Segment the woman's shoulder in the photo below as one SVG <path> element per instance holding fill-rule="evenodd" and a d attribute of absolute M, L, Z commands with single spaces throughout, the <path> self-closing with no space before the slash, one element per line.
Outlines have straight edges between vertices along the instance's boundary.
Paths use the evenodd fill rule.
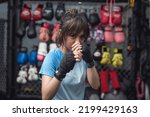
<path fill-rule="evenodd" d="M 63 55 L 62 51 L 58 48 L 54 49 L 49 51 L 48 56 L 50 56 L 53 57 L 51 56 L 58 58 L 62 58 L 64 54 Z"/>

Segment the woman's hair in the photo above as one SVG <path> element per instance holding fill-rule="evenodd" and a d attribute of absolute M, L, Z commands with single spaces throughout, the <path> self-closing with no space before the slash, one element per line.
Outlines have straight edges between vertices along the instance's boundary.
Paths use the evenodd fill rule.
<path fill-rule="evenodd" d="M 67 11 L 66 12 L 62 17 L 60 23 L 60 29 L 59 36 L 57 38 L 57 44 L 62 45 L 63 45 L 63 43 L 67 36 L 71 36 L 75 37 L 79 35 L 82 31 L 83 32 L 83 36 L 85 40 L 86 41 L 89 35 L 89 26 L 87 20 L 83 14 L 77 13 L 79 12 L 75 9 L 71 9 Z"/>

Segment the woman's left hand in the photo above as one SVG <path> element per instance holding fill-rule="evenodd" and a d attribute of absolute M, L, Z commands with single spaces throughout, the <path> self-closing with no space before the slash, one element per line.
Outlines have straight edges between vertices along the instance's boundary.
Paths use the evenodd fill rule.
<path fill-rule="evenodd" d="M 80 61 L 82 58 L 82 54 L 83 56 L 82 51 L 82 46 L 79 42 L 75 42 L 72 46 L 72 51 L 74 55 L 74 59 L 75 57 L 76 61 Z"/>

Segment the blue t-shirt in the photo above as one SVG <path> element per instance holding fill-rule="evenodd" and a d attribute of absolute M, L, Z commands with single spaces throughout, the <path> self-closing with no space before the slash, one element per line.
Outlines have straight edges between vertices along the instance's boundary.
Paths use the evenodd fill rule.
<path fill-rule="evenodd" d="M 86 72 L 87 66 L 85 61 L 83 60 L 79 61 L 81 62 L 76 62 L 74 67 L 71 71 L 67 73 L 64 79 L 63 79 L 57 92 L 53 99 L 60 100 L 80 100 L 84 99 L 84 96 L 86 84 Z M 51 50 L 47 55 L 45 58 L 40 70 L 39 74 L 42 75 L 46 75 L 52 77 L 53 77 L 60 65 L 60 63 L 64 55 L 58 48 L 57 49 Z"/>

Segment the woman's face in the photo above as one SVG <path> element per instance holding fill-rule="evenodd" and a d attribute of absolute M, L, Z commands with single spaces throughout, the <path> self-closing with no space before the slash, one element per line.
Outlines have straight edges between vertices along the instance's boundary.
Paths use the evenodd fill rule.
<path fill-rule="evenodd" d="M 64 45 L 67 50 L 68 51 L 72 49 L 72 45 L 76 42 L 78 42 L 82 45 L 84 43 L 85 39 L 82 31 L 79 35 L 75 36 L 67 36 L 65 40 Z"/>

